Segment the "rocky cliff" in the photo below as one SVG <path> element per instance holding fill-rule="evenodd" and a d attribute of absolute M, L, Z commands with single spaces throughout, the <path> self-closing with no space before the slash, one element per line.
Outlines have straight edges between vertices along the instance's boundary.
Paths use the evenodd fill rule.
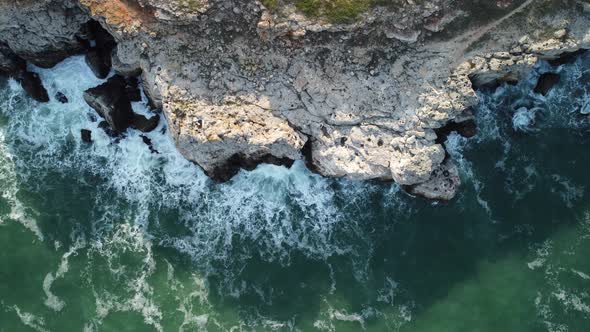
<path fill-rule="evenodd" d="M 474 89 L 491 88 L 504 81 L 514 81 L 526 74 L 539 59 L 560 59 L 590 45 L 590 3 L 575 0 L 479 1 L 437 0 L 424 1 L 368 0 L 135 0 L 46 0 L 42 1 L 0 0 L 0 47 L 0 66 L 16 56 L 38 66 L 51 66 L 68 55 L 97 46 L 90 27 L 97 21 L 116 41 L 108 62 L 119 75 L 140 75 L 154 107 L 163 111 L 179 150 L 214 178 L 228 179 L 241 167 L 250 168 L 261 162 L 288 164 L 294 160 L 305 158 L 312 169 L 326 176 L 363 180 L 374 179 L 395 181 L 412 193 L 434 199 L 451 199 L 460 183 L 455 167 L 440 143 L 448 127 L 459 129 L 469 124 L 471 106 L 478 101 Z"/>

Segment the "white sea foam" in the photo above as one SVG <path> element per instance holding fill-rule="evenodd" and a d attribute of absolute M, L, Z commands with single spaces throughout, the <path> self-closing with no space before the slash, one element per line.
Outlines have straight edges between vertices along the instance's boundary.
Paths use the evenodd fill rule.
<path fill-rule="evenodd" d="M 520 131 L 533 131 L 537 129 L 530 128 L 535 124 L 536 113 L 540 109 L 528 109 L 525 107 L 519 107 L 515 112 L 512 119 L 512 125 L 515 130 Z"/>
<path fill-rule="evenodd" d="M 51 288 L 53 282 L 57 279 L 63 278 L 69 269 L 69 259 L 71 255 L 76 255 L 77 251 L 85 246 L 85 241 L 78 239 L 74 244 L 62 257 L 59 267 L 55 273 L 48 273 L 44 279 L 43 284 L 43 289 L 46 296 L 45 305 L 55 311 L 61 311 L 66 304 L 66 303 L 54 294 L 52 293 Z"/>
<path fill-rule="evenodd" d="M 39 104 L 23 99 L 22 89 L 16 83 L 11 86 L 12 96 L 27 105 L 4 107 L 2 112 L 10 118 L 4 130 L 10 133 L 10 141 L 3 143 L 18 151 L 19 174 L 26 178 L 37 176 L 47 170 L 64 174 L 92 174 L 108 180 L 99 191 L 96 210 L 104 214 L 94 222 L 98 229 L 109 229 L 113 218 L 121 218 L 115 208 L 101 205 L 116 204 L 112 196 L 113 191 L 127 201 L 133 210 L 129 222 L 145 232 L 161 223 L 153 213 L 163 209 L 179 211 L 179 222 L 189 231 L 179 236 L 164 235 L 157 240 L 160 245 L 170 246 L 190 256 L 196 261 L 226 260 L 237 241 L 255 243 L 262 257 L 287 263 L 292 252 L 297 251 L 319 259 L 349 252 L 354 249 L 338 241 L 338 230 L 353 228 L 354 221 L 348 220 L 344 223 L 340 211 L 335 205 L 335 192 L 332 186 L 333 181 L 311 174 L 300 161 L 290 168 L 268 165 L 263 165 L 250 172 L 242 172 L 226 184 L 214 185 L 201 170 L 178 153 L 171 136 L 162 133 L 166 128 L 165 118 L 156 130 L 147 134 L 159 154 L 151 153 L 136 130 L 129 130 L 125 138 L 116 143 L 98 127 L 98 121 L 91 121 L 91 117 L 99 118 L 97 114 L 87 106 L 83 99 L 83 91 L 105 81 L 95 78 L 81 57 L 71 57 L 52 69 L 30 68 L 40 75 L 52 99 L 48 104 Z M 80 129 L 92 129 L 93 144 L 88 146 L 80 141 Z M 59 92 L 65 94 L 70 101 L 65 104 L 60 103 L 52 97 Z M 143 102 L 132 105 L 136 111 L 147 113 L 145 95 Z M 30 181 L 28 185 L 41 186 L 43 181 Z"/>
<path fill-rule="evenodd" d="M 46 332 L 50 331 L 45 327 L 45 320 L 41 317 L 39 317 L 31 313 L 26 312 L 22 311 L 18 306 L 14 306 L 13 309 L 23 324 L 38 332 Z"/>

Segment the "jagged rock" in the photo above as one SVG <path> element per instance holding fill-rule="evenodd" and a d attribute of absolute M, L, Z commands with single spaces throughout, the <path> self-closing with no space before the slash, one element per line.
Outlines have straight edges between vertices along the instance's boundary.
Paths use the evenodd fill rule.
<path fill-rule="evenodd" d="M 120 133 L 116 133 L 110 126 L 108 122 L 103 120 L 104 121 L 100 121 L 98 125 L 98 128 L 102 129 L 108 136 L 112 138 L 116 138 L 120 136 Z"/>
<path fill-rule="evenodd" d="M 290 167 L 294 164 L 294 160 L 286 157 L 280 158 L 267 154 L 255 157 L 245 155 L 240 153 L 236 153 L 229 158 L 222 164 L 217 166 L 213 169 L 206 172 L 208 176 L 214 180 L 221 182 L 225 182 L 230 180 L 234 176 L 242 169 L 247 170 L 252 170 L 262 163 Z"/>
<path fill-rule="evenodd" d="M 148 118 L 140 114 L 139 114 L 134 113 L 132 121 L 131 126 L 135 129 L 139 130 L 143 132 L 150 132 L 152 131 L 158 126 L 159 122 L 159 115 L 157 114 L 148 119 Z"/>
<path fill-rule="evenodd" d="M 21 73 L 19 80 L 21 85 L 27 94 L 33 99 L 39 102 L 49 102 L 49 97 L 47 91 L 44 86 L 38 74 L 36 73 L 26 71 Z"/>
<path fill-rule="evenodd" d="M 5 43 L 0 42 L 0 75 L 6 75 L 14 77 L 17 77 L 21 72 L 26 70 L 26 62 L 15 54 Z"/>
<path fill-rule="evenodd" d="M 90 130 L 86 129 L 81 129 L 81 138 L 83 142 L 88 143 L 92 143 L 92 133 Z"/>
<path fill-rule="evenodd" d="M 144 135 L 140 135 L 140 138 L 141 136 L 143 143 L 147 145 L 151 153 L 158 154 L 160 153 L 153 147 L 153 143 L 152 143 L 151 139 Z"/>
<path fill-rule="evenodd" d="M 69 100 L 68 99 L 66 95 L 61 92 L 57 92 L 55 96 L 55 99 L 61 103 L 68 103 Z"/>
<path fill-rule="evenodd" d="M 557 66 L 565 64 L 570 64 L 574 62 L 578 57 L 587 52 L 587 49 L 581 49 L 574 51 L 570 52 L 566 52 L 559 54 L 556 58 L 548 60 L 549 64 L 553 66 Z"/>
<path fill-rule="evenodd" d="M 125 90 L 130 101 L 135 102 L 140 102 L 142 99 L 141 92 L 139 88 L 139 83 L 137 78 L 135 77 L 127 77 L 126 79 L 126 83 Z"/>
<path fill-rule="evenodd" d="M 133 118 L 133 113 L 130 101 L 125 91 L 125 78 L 115 75 L 105 83 L 97 87 L 84 91 L 84 97 L 85 101 L 104 118 L 114 133 L 119 134 L 125 131 L 131 125 Z"/>
<path fill-rule="evenodd" d="M 76 36 L 83 24 L 89 20 L 89 16 L 78 4 L 76 0 L 46 0 L 42 1 L 25 0 L 21 1 L 0 1 L 0 39 L 4 42 L 20 57 L 29 62 L 41 67 L 48 68 L 53 66 L 68 56 L 82 51 L 83 49 Z"/>
<path fill-rule="evenodd" d="M 556 84 L 560 81 L 560 77 L 559 74 L 551 73 L 545 73 L 540 76 L 536 85 L 533 92 L 538 93 L 543 95 L 543 96 L 547 95 L 552 88 Z"/>
<path fill-rule="evenodd" d="M 520 1 L 508 6 L 495 1 L 399 1 L 391 8 L 375 7 L 359 15 L 357 21 L 332 22 L 325 16 L 306 16 L 294 6 L 280 6 L 273 11 L 262 8 L 259 1 L 219 0 L 191 1 L 191 6 L 180 0 L 79 0 L 80 5 L 116 39 L 113 64 L 116 72 L 141 72 L 144 91 L 155 108 L 161 108 L 170 125 L 170 132 L 182 154 L 202 167 L 209 174 L 222 179 L 236 172 L 237 166 L 249 167 L 263 161 L 283 162 L 302 158 L 303 146 L 313 169 L 324 175 L 358 180 L 375 179 L 393 180 L 403 185 L 414 186 L 430 182 L 433 171 L 439 168 L 446 157 L 437 130 L 451 123 L 459 123 L 464 110 L 478 102 L 473 88 L 495 86 L 506 81 L 516 82 L 528 74 L 539 59 L 558 59 L 561 54 L 589 47 L 588 30 L 590 19 L 580 6 L 553 6 L 548 10 L 547 1 Z M 22 30 L 35 31 L 24 19 L 12 33 Z M 18 15 L 31 15 L 28 3 Z M 467 24 L 457 21 L 448 25 L 456 17 L 464 17 Z M 0 24 L 0 36 L 8 28 Z"/>
<path fill-rule="evenodd" d="M 110 55 L 106 56 L 101 52 L 95 49 L 91 49 L 85 56 L 86 63 L 91 69 L 97 78 L 104 79 L 107 77 L 111 69 L 111 64 Z"/>
<path fill-rule="evenodd" d="M 436 130 L 437 138 L 437 142 L 440 144 L 444 143 L 449 135 L 453 132 L 456 132 L 460 135 L 467 138 L 471 138 L 477 134 L 477 127 L 476 123 L 474 119 L 468 119 L 461 121 L 452 121 L 447 124 L 443 127 Z"/>
<path fill-rule="evenodd" d="M 429 199 L 436 200 L 448 201 L 454 198 L 461 184 L 461 182 L 457 167 L 448 158 L 444 163 L 439 165 L 432 171 L 431 176 L 427 181 L 417 185 L 412 186 L 407 189 L 409 193 Z"/>

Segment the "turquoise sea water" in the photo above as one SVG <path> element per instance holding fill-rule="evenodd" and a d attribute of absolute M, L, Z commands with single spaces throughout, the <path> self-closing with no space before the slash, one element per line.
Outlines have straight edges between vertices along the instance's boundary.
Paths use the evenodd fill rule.
<path fill-rule="evenodd" d="M 394 185 L 325 179 L 311 173 L 299 162 L 290 169 L 265 165 L 221 185 L 210 182 L 201 170 L 181 157 L 162 128 L 149 135 L 160 154 L 151 154 L 136 131 L 116 144 L 96 127 L 80 92 L 99 83 L 79 57 L 70 58 L 51 70 L 37 69 L 51 93 L 63 91 L 71 103 L 37 104 L 25 98 L 19 86 L 13 81 L 0 82 L 0 331 L 469 331 L 590 331 L 590 153 L 590 121 L 576 112 L 590 101 L 590 54 L 573 64 L 552 68 L 542 62 L 528 80 L 482 95 L 476 112 L 480 133 L 469 141 L 453 134 L 445 144 L 460 167 L 465 186 L 456 200 L 443 205 L 409 197 Z M 550 70 L 560 72 L 562 82 L 545 98 L 531 93 L 538 74 Z M 79 130 L 92 128 L 95 141 L 91 147 L 80 142 Z M 134 105 L 139 112 L 145 108 L 141 103 Z"/>

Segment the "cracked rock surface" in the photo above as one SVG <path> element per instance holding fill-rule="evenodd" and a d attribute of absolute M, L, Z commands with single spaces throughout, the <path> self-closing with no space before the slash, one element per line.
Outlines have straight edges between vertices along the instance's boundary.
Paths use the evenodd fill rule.
<path fill-rule="evenodd" d="M 590 40 L 590 15 L 584 10 L 587 2 L 558 0 L 518 1 L 461 1 L 439 0 L 401 3 L 398 8 L 375 7 L 360 15 L 357 21 L 345 24 L 334 24 L 321 17 L 309 18 L 292 7 L 269 10 L 255 0 L 61 0 L 30 2 L 1 0 L 0 5 L 0 42 L 5 42 L 20 56 L 34 63 L 42 63 L 34 55 L 43 49 L 73 51 L 72 38 L 87 19 L 96 19 L 118 42 L 113 54 L 113 69 L 123 74 L 141 71 L 145 89 L 155 106 L 162 109 L 180 151 L 211 175 L 220 178 L 229 165 L 247 166 L 259 162 L 287 163 L 304 157 L 303 149 L 316 171 L 326 176 L 363 180 L 373 179 L 390 180 L 411 188 L 412 193 L 434 199 L 451 199 L 461 184 L 456 169 L 437 140 L 436 130 L 462 117 L 478 101 L 473 89 L 521 79 L 539 59 L 556 59 L 564 53 L 588 47 Z M 5 8 L 16 8 L 19 24 L 12 24 Z M 45 25 L 43 34 L 22 43 L 41 24 Z M 34 27 L 27 27 L 28 16 L 40 17 Z"/>

